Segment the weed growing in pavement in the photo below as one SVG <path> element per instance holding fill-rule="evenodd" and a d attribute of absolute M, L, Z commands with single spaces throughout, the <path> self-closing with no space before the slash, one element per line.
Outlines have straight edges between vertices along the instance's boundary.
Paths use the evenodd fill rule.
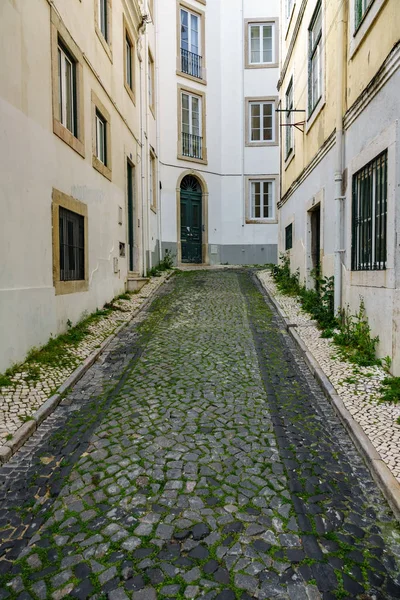
<path fill-rule="evenodd" d="M 356 315 L 351 315 L 348 308 L 341 311 L 341 324 L 340 331 L 334 334 L 333 339 L 334 343 L 340 347 L 344 355 L 349 361 L 361 366 L 371 366 L 381 363 L 376 357 L 376 346 L 379 341 L 379 336 L 371 337 L 371 331 L 365 309 L 364 300 L 361 298 L 359 310 Z"/>
<path fill-rule="evenodd" d="M 174 259 L 175 255 L 171 253 L 167 248 L 165 252 L 164 258 L 160 261 L 158 265 L 153 267 L 147 271 L 148 276 L 159 277 L 162 272 L 172 269 L 174 264 Z"/>
<path fill-rule="evenodd" d="M 299 272 L 291 273 L 289 255 L 283 253 L 280 258 L 281 263 L 272 267 L 271 272 L 279 290 L 286 295 L 298 297 L 304 310 L 310 314 L 317 322 L 320 328 L 330 334 L 324 337 L 330 337 L 333 328 L 337 327 L 337 321 L 334 314 L 334 277 L 320 277 L 315 269 L 312 273 L 316 283 L 316 289 L 307 289 L 304 285 L 300 285 Z"/>
<path fill-rule="evenodd" d="M 379 402 L 388 402 L 396 404 L 400 402 L 400 377 L 387 377 L 382 381 L 382 386 L 380 391 L 382 396 Z M 400 418 L 396 421 L 400 424 Z"/>

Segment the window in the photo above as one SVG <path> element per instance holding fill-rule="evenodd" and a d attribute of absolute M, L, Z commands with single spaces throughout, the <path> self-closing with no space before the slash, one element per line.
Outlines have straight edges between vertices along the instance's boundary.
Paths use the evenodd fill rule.
<path fill-rule="evenodd" d="M 294 5 L 294 0 L 286 0 L 286 19 L 287 21 L 290 19 Z"/>
<path fill-rule="evenodd" d="M 58 68 L 59 90 L 59 122 L 65 127 L 76 137 L 77 133 L 76 106 L 77 97 L 76 84 L 76 76 L 75 63 L 71 56 L 64 48 L 59 41 L 58 50 Z"/>
<path fill-rule="evenodd" d="M 96 110 L 96 156 L 105 166 L 107 163 L 107 141 L 106 120 L 102 116 L 98 110 Z"/>
<path fill-rule="evenodd" d="M 53 260 L 53 281 L 56 295 L 87 291 L 88 287 L 88 278 L 87 225 L 88 217 L 87 205 L 70 196 L 65 194 L 53 188 L 52 199 L 52 238 Z"/>
<path fill-rule="evenodd" d="M 182 127 L 182 155 L 199 159 L 203 159 L 202 150 L 202 105 L 202 99 L 199 97 L 188 93 L 182 92 L 181 98 L 182 106 L 182 113 L 181 117 Z"/>
<path fill-rule="evenodd" d="M 352 225 L 352 270 L 378 270 L 386 268 L 387 252 L 387 151 L 385 151 L 355 174 L 353 180 Z"/>
<path fill-rule="evenodd" d="M 64 281 L 85 280 L 84 250 L 84 217 L 60 206 L 59 211 L 59 233 L 60 255 L 60 281 Z"/>
<path fill-rule="evenodd" d="M 261 65 L 275 62 L 274 51 L 275 42 L 274 37 L 274 23 L 267 23 L 261 24 L 251 23 L 249 26 L 249 63 L 252 65 Z"/>
<path fill-rule="evenodd" d="M 250 137 L 249 142 L 274 142 L 275 138 L 274 115 L 274 102 L 249 102 L 249 113 L 250 125 L 249 129 L 250 133 Z"/>
<path fill-rule="evenodd" d="M 285 229 L 285 249 L 286 251 L 291 249 L 293 245 L 293 238 L 292 240 L 293 232 L 293 225 L 291 222 Z"/>
<path fill-rule="evenodd" d="M 109 41 L 108 30 L 108 7 L 107 0 L 98 0 L 98 27 L 104 38 L 107 42 Z"/>
<path fill-rule="evenodd" d="M 287 89 L 285 96 L 286 100 L 285 125 L 285 138 L 286 148 L 286 159 L 292 151 L 294 146 L 294 138 L 293 119 L 292 121 L 293 113 L 293 78 L 292 78 Z"/>
<path fill-rule="evenodd" d="M 180 12 L 180 40 L 181 62 L 181 71 L 194 77 L 201 79 L 202 77 L 202 61 L 200 45 L 200 16 L 189 11 L 181 7 Z"/>
<path fill-rule="evenodd" d="M 133 84 L 132 61 L 132 45 L 128 36 L 126 36 L 125 41 L 126 64 L 125 66 L 126 68 L 125 77 L 126 75 L 126 82 L 128 86 L 132 91 L 133 89 Z"/>
<path fill-rule="evenodd" d="M 273 195 L 273 188 L 274 182 L 272 181 L 262 180 L 260 181 L 251 181 L 251 219 L 270 219 L 274 218 Z"/>
<path fill-rule="evenodd" d="M 311 114 L 320 99 L 322 95 L 322 8 L 321 1 L 319 1 L 311 22 L 309 29 L 309 114 Z"/>
<path fill-rule="evenodd" d="M 354 0 L 355 2 L 355 25 L 356 29 L 357 29 L 363 19 L 364 15 L 366 14 L 367 10 L 374 0 Z"/>
<path fill-rule="evenodd" d="M 149 191 L 150 205 L 154 212 L 156 210 L 157 202 L 156 173 L 156 164 L 155 155 L 150 151 L 149 172 Z"/>
<path fill-rule="evenodd" d="M 58 15 L 51 9 L 51 66 L 52 88 L 53 133 L 83 157 L 85 156 L 84 133 L 83 62 L 82 54 Z"/>
<path fill-rule="evenodd" d="M 111 138 L 110 115 L 106 108 L 95 93 L 96 92 L 92 91 L 92 148 L 93 152 L 92 159 L 92 166 L 111 181 Z"/>
<path fill-rule="evenodd" d="M 154 104 L 155 100 L 154 95 L 154 61 L 149 51 L 148 60 L 148 96 L 149 106 L 152 110 L 154 116 Z"/>

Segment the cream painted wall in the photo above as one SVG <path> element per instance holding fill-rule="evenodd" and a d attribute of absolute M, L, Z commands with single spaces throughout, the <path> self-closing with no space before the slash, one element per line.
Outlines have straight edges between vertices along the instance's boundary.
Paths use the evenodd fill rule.
<path fill-rule="evenodd" d="M 0 4 L 0 52 L 5 60 L 0 61 L 0 199 L 3 215 L 0 238 L 0 256 L 5 257 L 0 264 L 0 328 L 3 334 L 0 349 L 0 373 L 15 362 L 22 360 L 29 349 L 46 343 L 50 335 L 56 335 L 65 330 L 68 319 L 75 323 L 125 289 L 128 268 L 127 259 L 119 256 L 119 242 L 127 243 L 126 161 L 128 156 L 136 166 L 137 217 L 140 221 L 140 229 L 135 222 L 137 270 L 141 271 L 142 231 L 148 213 L 145 195 L 145 214 L 141 214 L 141 175 L 147 190 L 147 160 L 143 160 L 143 173 L 141 167 L 139 91 L 135 107 L 124 87 L 123 52 L 123 10 L 133 29 L 138 23 L 133 1 L 112 0 L 112 63 L 97 37 L 94 27 L 94 1 L 77 3 L 73 11 L 61 0 L 53 2 L 71 35 L 85 56 L 83 77 L 85 150 L 85 159 L 53 133 L 50 37 L 50 4 L 45 0 L 6 0 Z M 52 228 L 51 211 L 53 187 L 83 202 L 88 206 L 89 291 L 55 296 L 53 284 Z M 93 89 L 110 114 L 111 130 L 112 178 L 111 182 L 92 167 L 92 142 L 91 93 Z M 157 148 L 156 125 L 154 120 L 146 125 L 143 138 Z M 158 222 L 153 219 L 148 230 L 145 249 L 156 245 Z M 144 115 L 147 111 L 147 59 L 144 63 L 143 89 Z M 149 24 L 142 44 L 154 43 L 154 26 Z M 136 81 L 138 90 L 140 62 L 136 60 Z M 114 273 L 113 259 L 118 258 L 118 272 Z M 119 207 L 122 207 L 122 225 L 119 224 Z"/>

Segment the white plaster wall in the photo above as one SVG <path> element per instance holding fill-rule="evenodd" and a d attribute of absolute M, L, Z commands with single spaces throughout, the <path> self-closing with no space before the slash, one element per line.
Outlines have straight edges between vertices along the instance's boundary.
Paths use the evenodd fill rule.
<path fill-rule="evenodd" d="M 203 5 L 191 0 L 190 4 L 206 13 L 207 86 L 176 76 L 176 38 L 172 31 L 176 31 L 176 0 L 166 0 L 158 4 L 158 20 L 164 24 L 159 31 L 159 87 L 162 92 L 160 96 L 160 143 L 162 194 L 162 237 L 164 241 L 173 243 L 177 242 L 176 217 L 176 183 L 182 172 L 188 169 L 198 171 L 207 182 L 209 215 L 207 224 L 210 244 L 225 245 L 277 244 L 278 228 L 276 224 L 248 225 L 244 223 L 244 190 L 243 177 L 247 174 L 271 175 L 279 173 L 279 147 L 244 148 L 244 98 L 248 96 L 277 96 L 278 69 L 243 70 L 244 34 L 244 19 L 256 17 L 261 19 L 279 16 L 279 1 L 268 2 L 268 8 L 262 0 L 244 0 L 242 13 L 242 0 L 235 0 L 214 2 Z M 177 160 L 177 87 L 180 83 L 206 93 L 207 113 L 207 141 L 208 165 L 203 165 Z"/>
<path fill-rule="evenodd" d="M 31 347 L 43 345 L 49 338 L 65 330 L 68 318 L 74 323 L 124 290 L 127 273 L 127 258 L 119 257 L 119 242 L 127 243 L 126 200 L 126 157 L 130 155 L 136 166 L 138 213 L 140 219 L 140 150 L 132 134 L 140 136 L 138 112 L 123 86 L 123 49 L 122 4 L 114 0 L 112 33 L 113 64 L 109 59 L 94 32 L 93 3 L 79 3 L 72 11 L 60 0 L 56 2 L 65 23 L 119 109 L 119 114 L 90 68 L 84 63 L 84 103 L 85 159 L 79 155 L 52 132 L 52 94 L 50 48 L 50 6 L 41 0 L 17 0 L 0 3 L 0 51 L 4 60 L 0 61 L 0 204 L 4 217 L 0 225 L 0 321 L 0 372 L 23 358 Z M 89 292 L 54 296 L 53 275 L 51 203 L 53 187 L 84 202 L 88 208 L 88 238 Z M 111 121 L 112 183 L 92 167 L 91 89 L 95 91 L 109 112 Z M 149 126 L 148 139 L 156 145 L 155 125 Z M 123 209 L 123 224 L 118 223 L 118 207 Z M 113 258 L 118 258 L 119 270 L 114 274 Z"/>

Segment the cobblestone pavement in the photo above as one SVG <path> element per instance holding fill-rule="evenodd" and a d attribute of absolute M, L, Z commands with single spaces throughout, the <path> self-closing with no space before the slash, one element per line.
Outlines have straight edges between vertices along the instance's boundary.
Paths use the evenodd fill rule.
<path fill-rule="evenodd" d="M 336 598 L 400 599 L 400 529 L 353 445 L 283 329 L 282 324 L 247 271 L 184 272 L 162 287 L 156 300 L 119 334 L 99 361 L 95 364 L 18 454 L 0 469 L 0 598 L 48 599 L 72 598 L 152 600 L 160 598 L 252 599 L 328 600 Z"/>
<path fill-rule="evenodd" d="M 397 421 L 400 416 L 400 404 L 383 402 L 380 391 L 383 381 L 388 375 L 381 366 L 362 367 L 352 364 L 340 357 L 338 348 L 331 339 L 321 338 L 321 333 L 316 324 L 307 313 L 301 309 L 301 305 L 297 298 L 283 295 L 278 289 L 268 269 L 258 274 L 264 286 L 276 299 L 290 322 L 295 323 L 297 332 L 314 356 L 342 399 L 345 406 L 352 416 L 361 426 L 381 456 L 396 478 L 400 481 L 400 425 Z"/>

